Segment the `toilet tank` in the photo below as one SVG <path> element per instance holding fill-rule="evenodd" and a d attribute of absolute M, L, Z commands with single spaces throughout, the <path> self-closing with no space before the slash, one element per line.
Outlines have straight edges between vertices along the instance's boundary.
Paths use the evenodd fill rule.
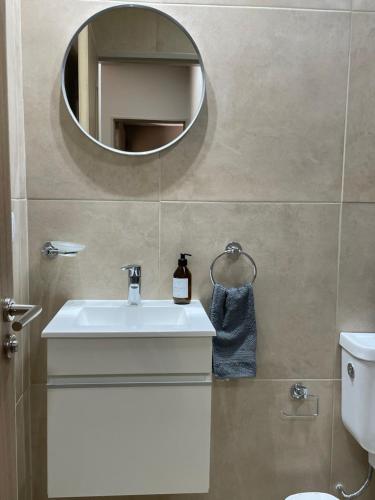
<path fill-rule="evenodd" d="M 340 344 L 342 348 L 342 419 L 344 424 L 347 429 L 364 449 L 370 453 L 369 458 L 371 465 L 375 460 L 375 341 L 375 333 L 362 333 L 342 332 L 340 336 Z"/>

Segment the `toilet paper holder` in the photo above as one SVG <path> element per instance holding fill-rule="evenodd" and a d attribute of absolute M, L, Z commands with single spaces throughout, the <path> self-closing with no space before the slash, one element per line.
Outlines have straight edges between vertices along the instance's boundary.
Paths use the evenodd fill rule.
<path fill-rule="evenodd" d="M 314 412 L 301 414 L 299 413 L 289 413 L 284 410 L 281 411 L 282 416 L 286 418 L 300 419 L 313 418 L 319 416 L 319 396 L 312 394 L 310 394 L 309 390 L 306 386 L 299 382 L 292 385 L 289 392 L 290 398 L 294 401 L 299 401 L 301 402 L 309 400 L 315 401 L 315 408 Z"/>

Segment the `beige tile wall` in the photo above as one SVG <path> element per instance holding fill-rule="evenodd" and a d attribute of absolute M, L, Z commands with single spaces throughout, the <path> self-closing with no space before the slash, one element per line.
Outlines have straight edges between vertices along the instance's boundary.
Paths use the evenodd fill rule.
<path fill-rule="evenodd" d="M 354 11 L 375 11 L 375 6 L 373 0 L 352 0 L 352 7 Z"/>
<path fill-rule="evenodd" d="M 375 173 L 372 168 L 375 160 L 375 152 L 373 147 L 375 136 L 375 119 L 371 109 L 375 103 L 375 92 L 372 85 L 375 75 L 375 68 L 368 62 L 372 59 L 375 47 L 375 13 L 354 13 L 352 27 L 352 48 L 349 103 L 346 168 L 345 173 L 345 184 L 344 197 L 345 201 L 364 202 L 373 202 L 375 198 Z"/>
<path fill-rule="evenodd" d="M 239 240 L 254 257 L 260 269 L 255 291 L 259 336 L 257 380 L 215 383 L 213 405 L 212 487 L 209 495 L 189 495 L 187 499 L 283 500 L 290 493 L 310 490 L 333 491 L 337 481 L 344 480 L 351 489 L 359 486 L 366 473 L 366 455 L 341 425 L 338 335 L 340 328 L 375 329 L 373 309 L 375 274 L 373 243 L 375 177 L 372 164 L 375 157 L 375 102 L 372 61 L 375 55 L 375 15 L 364 11 L 372 2 L 349 0 L 177 0 L 169 4 L 163 0 L 154 3 L 186 26 L 200 47 L 208 75 L 207 102 L 195 128 L 175 149 L 148 159 L 128 159 L 99 149 L 78 131 L 66 112 L 59 88 L 59 71 L 66 45 L 76 29 L 89 16 L 104 7 L 122 2 L 99 0 L 23 0 L 23 45 L 31 300 L 43 304 L 44 312 L 31 335 L 31 378 L 33 485 L 34 500 L 46 500 L 45 344 L 40 340 L 40 330 L 67 298 L 123 298 L 127 279 L 119 271 L 120 265 L 136 259 L 144 266 L 143 297 L 170 298 L 170 280 L 179 251 L 192 251 L 193 295 L 209 305 L 211 290 L 207 267 L 231 239 Z M 291 383 L 302 379 L 321 400 L 321 415 L 316 420 L 292 421 L 281 418 L 281 410 L 289 408 L 288 390 Z M 86 251 L 75 259 L 44 260 L 39 253 L 43 242 L 54 237 L 86 243 Z M 228 268 L 217 266 L 217 277 L 234 284 L 245 271 L 240 262 Z M 178 500 L 174 497 L 158 496 L 154 500 Z M 343 157 L 346 150 L 345 179 L 343 184 Z M 375 485 L 364 498 L 373 498 Z"/>

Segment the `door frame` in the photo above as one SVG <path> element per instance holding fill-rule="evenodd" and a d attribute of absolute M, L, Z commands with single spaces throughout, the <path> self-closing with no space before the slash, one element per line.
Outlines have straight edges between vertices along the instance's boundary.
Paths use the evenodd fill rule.
<path fill-rule="evenodd" d="M 6 24 L 6 0 L 0 0 L 0 131 L 0 296 L 1 300 L 13 296 L 12 247 L 11 212 L 10 156 L 9 151 L 8 93 L 7 89 Z M 15 396 L 14 373 L 14 362 L 6 357 L 3 347 L 4 338 L 9 332 L 9 323 L 4 321 L 0 310 L 0 451 L 0 500 L 16 500 L 17 496 L 16 430 L 15 419 Z"/>

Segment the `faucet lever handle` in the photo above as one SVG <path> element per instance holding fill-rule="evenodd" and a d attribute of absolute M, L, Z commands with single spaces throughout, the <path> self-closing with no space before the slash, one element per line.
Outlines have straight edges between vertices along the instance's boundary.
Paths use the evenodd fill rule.
<path fill-rule="evenodd" d="M 121 271 L 128 271 L 129 273 L 129 277 L 134 277 L 132 276 L 140 277 L 141 275 L 141 265 L 137 264 L 129 264 L 131 265 L 126 265 L 122 267 L 121 266 Z"/>

